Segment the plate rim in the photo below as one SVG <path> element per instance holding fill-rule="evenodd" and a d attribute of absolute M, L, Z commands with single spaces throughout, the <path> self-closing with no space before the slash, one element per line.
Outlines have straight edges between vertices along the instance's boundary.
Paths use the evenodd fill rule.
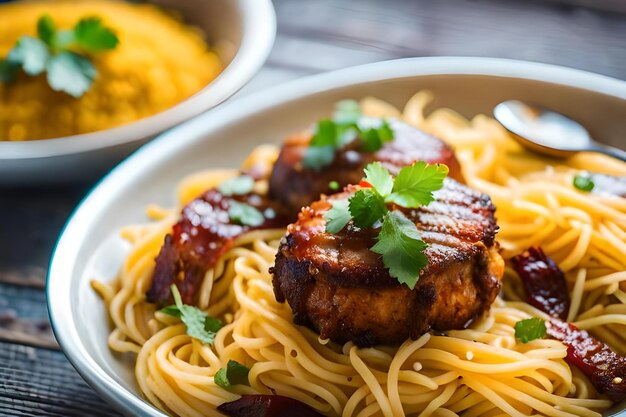
<path fill-rule="evenodd" d="M 236 0 L 239 10 L 239 17 L 242 27 L 242 36 L 240 45 L 231 61 L 216 78 L 196 93 L 171 107 L 152 115 L 127 124 L 93 132 L 48 139 L 17 141 L 0 141 L 0 161 L 27 160 L 68 156 L 88 152 L 92 152 L 140 142 L 153 137 L 189 120 L 225 101 L 246 85 L 265 63 L 272 49 L 276 37 L 277 25 L 276 13 L 271 0 Z"/>
<path fill-rule="evenodd" d="M 626 100 L 626 82 L 602 75 L 565 67 L 541 63 L 495 58 L 451 57 L 428 57 L 424 58 L 408 58 L 361 65 L 310 76 L 283 84 L 233 100 L 192 119 L 160 135 L 128 157 L 97 182 L 72 212 L 62 230 L 53 251 L 46 281 L 46 297 L 49 317 L 55 337 L 66 356 L 80 375 L 102 398 L 121 412 L 162 417 L 167 415 L 149 403 L 143 398 L 126 389 L 103 370 L 85 348 L 75 325 L 70 303 L 70 290 L 72 286 L 76 256 L 84 240 L 87 236 L 82 225 L 90 222 L 98 210 L 99 202 L 105 198 L 109 191 L 123 185 L 127 176 L 162 160 L 177 149 L 192 145 L 202 135 L 263 111 L 309 96 L 369 82 L 428 75 L 482 75 L 492 77 L 509 77 L 546 82 L 583 89 Z M 175 140 L 168 140 L 175 136 L 179 137 Z"/>

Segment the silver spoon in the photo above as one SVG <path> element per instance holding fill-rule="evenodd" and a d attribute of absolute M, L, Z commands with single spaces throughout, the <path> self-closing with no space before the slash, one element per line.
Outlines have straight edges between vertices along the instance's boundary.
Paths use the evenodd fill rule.
<path fill-rule="evenodd" d="M 509 100 L 498 104 L 494 109 L 494 116 L 521 144 L 531 150 L 552 156 L 563 157 L 571 156 L 575 152 L 585 151 L 602 153 L 626 161 L 626 152 L 620 149 L 600 144 L 592 139 L 585 128 L 573 120 L 559 113 L 526 104 L 516 100 Z"/>

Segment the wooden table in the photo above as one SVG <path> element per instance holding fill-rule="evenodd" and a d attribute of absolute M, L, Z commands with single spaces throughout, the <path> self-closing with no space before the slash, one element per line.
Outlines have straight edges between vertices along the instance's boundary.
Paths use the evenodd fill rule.
<path fill-rule="evenodd" d="M 521 59 L 558 64 L 587 70 L 626 80 L 626 4 L 619 1 L 569 1 L 491 0 L 474 1 L 452 0 L 275 0 L 278 18 L 278 34 L 272 54 L 262 70 L 238 96 L 306 75 L 353 65 L 401 57 L 447 55 L 488 56 Z M 0 341 L 0 415 L 118 415 L 87 386 L 58 349 L 48 321 L 44 288 L 46 271 L 53 246 L 67 217 L 92 184 L 57 188 L 0 189 Z M 596 9 L 584 8 L 570 4 L 588 4 Z"/>

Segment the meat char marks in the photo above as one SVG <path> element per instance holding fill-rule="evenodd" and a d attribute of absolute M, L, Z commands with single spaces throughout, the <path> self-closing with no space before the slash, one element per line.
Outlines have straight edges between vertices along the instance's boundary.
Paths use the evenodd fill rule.
<path fill-rule="evenodd" d="M 295 212 L 319 198 L 321 194 L 330 194 L 336 191 L 329 189 L 329 183 L 334 180 L 342 187 L 359 182 L 363 174 L 363 169 L 372 161 L 379 161 L 395 176 L 401 168 L 417 161 L 425 161 L 429 163 L 442 163 L 448 165 L 450 177 L 463 182 L 459 164 L 452 149 L 442 141 L 400 121 L 390 119 L 389 123 L 394 135 L 394 139 L 383 144 L 382 148 L 372 154 L 360 150 L 360 141 L 356 140 L 337 151 L 331 164 L 319 171 L 304 167 L 301 161 L 313 136 L 309 133 L 302 133 L 288 138 L 282 148 L 273 169 L 270 179 L 270 198 L 277 199 Z"/>
<path fill-rule="evenodd" d="M 378 254 L 370 251 L 379 229 L 358 229 L 351 221 L 338 235 L 325 232 L 326 221 L 322 215 L 331 208 L 331 200 L 347 199 L 358 190 L 360 186 L 347 186 L 343 192 L 315 202 L 302 210 L 296 223 L 290 225 L 281 243 L 272 272 L 275 295 L 279 302 L 287 301 L 292 308 L 295 322 L 309 327 L 320 333 L 321 337 L 342 343 L 352 340 L 359 346 L 400 343 L 409 337 L 415 338 L 431 329 L 440 331 L 465 328 L 477 317 L 488 309 L 500 290 L 504 264 L 494 240 L 497 229 L 494 217 L 494 208 L 489 197 L 473 190 L 451 179 L 446 179 L 443 188 L 435 193 L 435 201 L 418 209 L 401 209 L 408 219 L 414 221 L 423 241 L 430 245 L 424 252 L 428 259 L 428 266 L 421 271 L 419 280 L 413 290 L 390 276 Z"/>

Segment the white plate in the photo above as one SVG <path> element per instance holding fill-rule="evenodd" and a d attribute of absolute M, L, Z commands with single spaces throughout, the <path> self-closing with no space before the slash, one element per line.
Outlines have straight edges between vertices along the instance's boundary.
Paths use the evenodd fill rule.
<path fill-rule="evenodd" d="M 468 116 L 488 112 L 499 100 L 515 98 L 543 104 L 574 117 L 589 127 L 596 137 L 619 143 L 626 129 L 626 83 L 594 74 L 547 65 L 503 60 L 467 58 L 425 58 L 385 62 L 347 69 L 304 79 L 228 103 L 176 128 L 145 146 L 117 167 L 101 181 L 75 211 L 60 238 L 52 260 L 48 278 L 48 300 L 51 319 L 56 337 L 69 359 L 84 378 L 102 397 L 120 410 L 130 415 L 165 416 L 145 401 L 139 392 L 133 374 L 132 358 L 115 355 L 108 349 L 106 340 L 109 332 L 104 304 L 89 286 L 89 279 L 111 279 L 119 268 L 127 248 L 117 234 L 120 227 L 130 223 L 146 221 L 144 211 L 147 204 L 154 202 L 168 206 L 174 205 L 175 184 L 186 174 L 209 168 L 237 167 L 247 153 L 260 143 L 279 143 L 285 135 L 302 129 L 323 115 L 328 115 L 337 100 L 372 95 L 400 105 L 421 88 L 435 92 L 435 106 L 449 106 Z"/>
<path fill-rule="evenodd" d="M 263 65 L 272 47 L 276 31 L 276 19 L 271 0 L 151 0 L 147 2 L 179 11 L 188 22 L 202 29 L 226 66 L 219 76 L 196 94 L 167 110 L 129 124 L 96 132 L 53 139 L 14 142 L 0 141 L 0 186 L 9 185 L 83 182 L 103 174 L 123 158 L 158 134 L 217 105 L 242 88 Z"/>

